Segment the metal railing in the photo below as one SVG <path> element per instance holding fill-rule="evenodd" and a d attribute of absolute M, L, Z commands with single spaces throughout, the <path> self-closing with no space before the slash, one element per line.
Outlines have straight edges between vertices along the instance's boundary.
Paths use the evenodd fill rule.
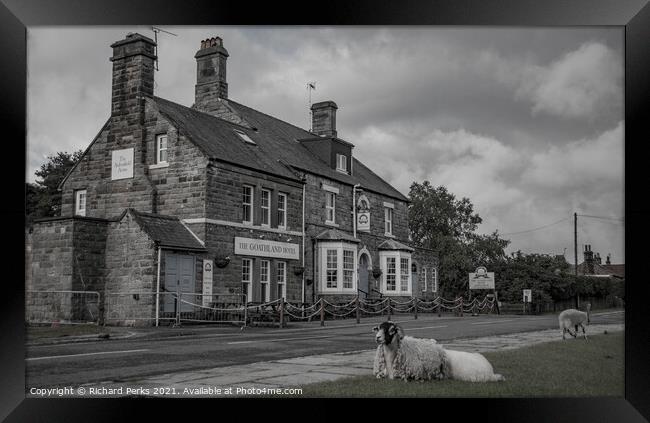
<path fill-rule="evenodd" d="M 101 312 L 100 293 L 95 291 L 49 290 L 26 290 L 25 315 L 26 322 L 30 324 L 100 324 Z"/>
<path fill-rule="evenodd" d="M 246 326 L 248 311 L 247 303 L 245 294 L 206 294 L 184 293 L 179 293 L 180 307 L 177 307 L 177 323 L 184 322 L 201 322 L 243 324 L 241 325 Z"/>

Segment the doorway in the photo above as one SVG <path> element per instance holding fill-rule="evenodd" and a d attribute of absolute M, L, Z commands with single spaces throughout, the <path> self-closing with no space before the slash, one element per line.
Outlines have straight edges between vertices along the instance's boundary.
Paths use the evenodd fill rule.
<path fill-rule="evenodd" d="M 168 253 L 165 256 L 165 264 L 164 295 L 163 312 L 175 312 L 175 298 L 170 293 L 195 293 L 195 256 Z M 180 312 L 186 312 L 194 310 L 191 304 L 180 302 Z M 189 303 L 194 303 L 196 299 L 189 295 L 186 295 L 181 298 Z"/>
<path fill-rule="evenodd" d="M 360 298 L 365 300 L 369 292 L 369 269 L 368 271 L 369 264 L 369 260 L 368 255 L 364 253 L 360 255 L 359 259 L 358 276 L 358 286 L 359 294 Z"/>

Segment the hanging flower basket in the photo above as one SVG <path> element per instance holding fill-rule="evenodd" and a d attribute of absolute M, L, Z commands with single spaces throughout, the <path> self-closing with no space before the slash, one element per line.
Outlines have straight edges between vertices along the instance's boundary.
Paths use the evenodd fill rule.
<path fill-rule="evenodd" d="M 374 268 L 372 271 L 372 274 L 375 279 L 378 279 L 382 274 L 382 270 L 378 268 Z"/>
<path fill-rule="evenodd" d="M 305 270 L 306 269 L 302 266 L 295 266 L 293 270 L 294 275 L 298 276 L 303 274 Z"/>
<path fill-rule="evenodd" d="M 230 257 L 227 257 L 223 258 L 219 258 L 215 259 L 215 265 L 219 268 L 225 268 L 230 262 Z"/>

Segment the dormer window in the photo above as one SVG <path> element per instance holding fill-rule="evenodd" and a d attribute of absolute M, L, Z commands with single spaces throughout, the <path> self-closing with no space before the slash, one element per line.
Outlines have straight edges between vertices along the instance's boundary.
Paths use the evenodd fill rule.
<path fill-rule="evenodd" d="M 234 132 L 245 142 L 249 144 L 256 145 L 257 145 L 247 134 L 240 130 L 234 129 Z"/>
<path fill-rule="evenodd" d="M 336 170 L 347 173 L 347 156 L 340 154 L 337 153 L 336 156 L 337 163 L 336 166 Z"/>
<path fill-rule="evenodd" d="M 160 164 L 163 163 L 167 163 L 168 159 L 168 138 L 167 134 L 161 134 L 156 137 L 156 163 Z"/>

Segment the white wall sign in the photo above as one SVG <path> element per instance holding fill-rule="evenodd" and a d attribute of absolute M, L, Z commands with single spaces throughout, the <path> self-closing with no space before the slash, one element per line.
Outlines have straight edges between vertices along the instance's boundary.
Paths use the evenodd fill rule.
<path fill-rule="evenodd" d="M 249 238 L 235 237 L 234 246 L 235 254 L 244 255 L 266 257 L 299 260 L 299 244 L 288 243 Z"/>
<path fill-rule="evenodd" d="M 370 229 L 370 212 L 360 212 L 358 213 L 357 214 L 357 230 L 360 231 L 369 231 Z"/>
<path fill-rule="evenodd" d="M 523 301 L 524 303 L 528 303 L 532 302 L 532 290 L 530 289 L 524 289 L 523 292 Z"/>
<path fill-rule="evenodd" d="M 203 278 L 202 303 L 204 307 L 208 307 L 212 301 L 213 279 L 213 260 L 203 259 Z"/>
<path fill-rule="evenodd" d="M 127 148 L 129 149 L 115 150 L 112 151 L 112 166 L 111 179 L 114 180 L 124 179 L 133 177 L 134 159 L 134 148 Z"/>
<path fill-rule="evenodd" d="M 474 273 L 469 273 L 469 285 L 470 289 L 495 289 L 495 280 L 493 272 L 487 272 L 487 268 L 480 266 L 482 267 L 478 267 Z"/>

